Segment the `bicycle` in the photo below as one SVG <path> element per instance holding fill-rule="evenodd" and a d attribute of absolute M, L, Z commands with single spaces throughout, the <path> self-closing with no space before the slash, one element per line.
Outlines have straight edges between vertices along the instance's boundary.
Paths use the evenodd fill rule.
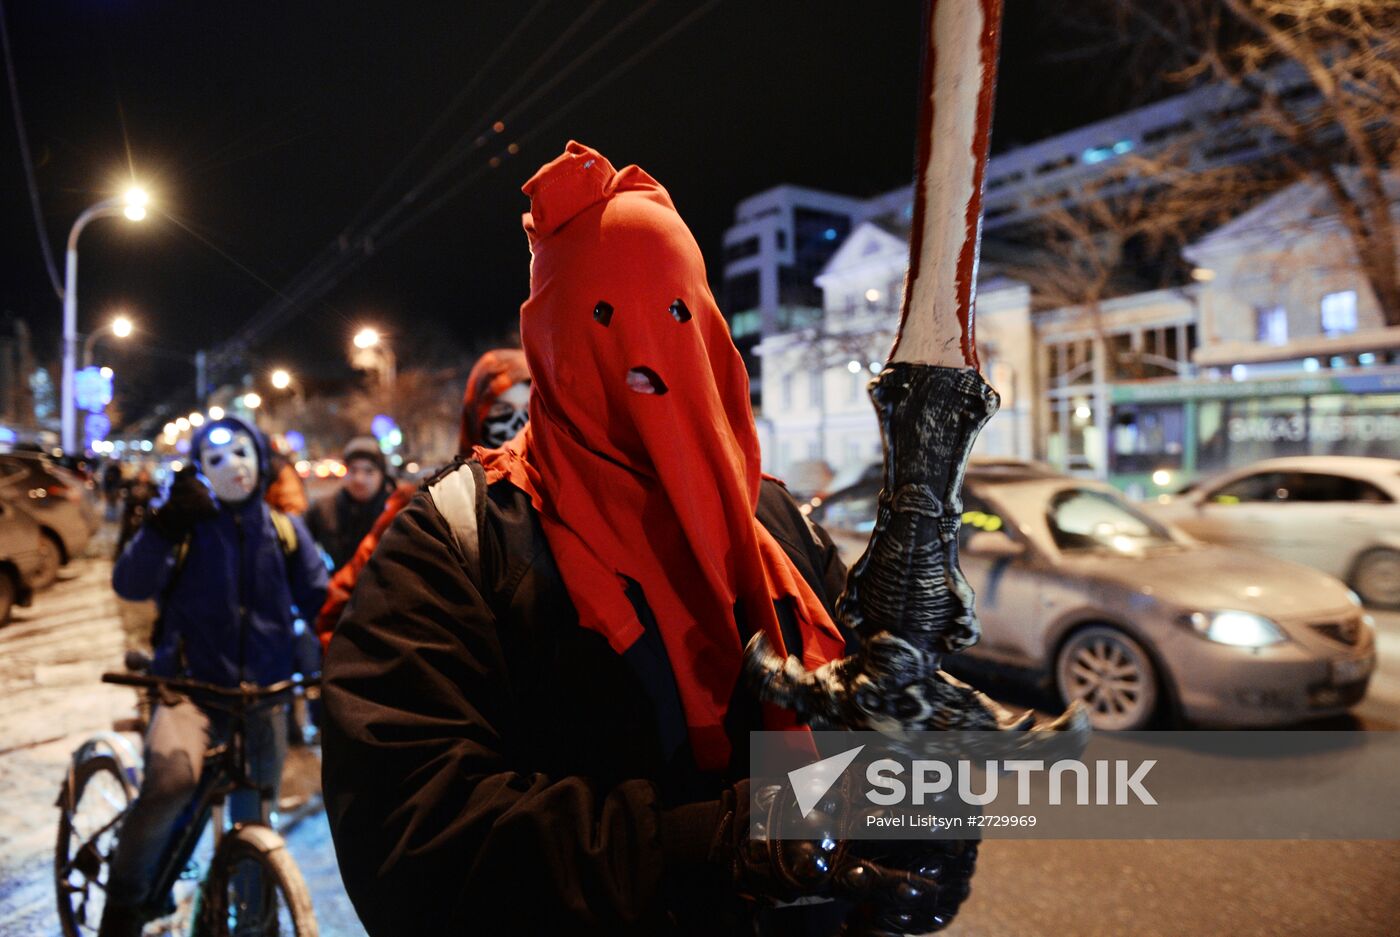
<path fill-rule="evenodd" d="M 105 673 L 103 682 L 192 697 L 203 707 L 230 715 L 226 740 L 208 749 L 194 797 L 164 854 L 151 893 L 155 897 L 150 917 L 167 919 L 165 930 L 178 932 L 183 912 L 189 911 L 189 937 L 318 937 L 308 887 L 280 835 L 270 826 L 272 789 L 260 786 L 250 777 L 245 743 L 247 715 L 283 701 L 294 690 L 313 682 L 300 677 L 265 686 L 244 684 L 234 689 L 191 680 L 126 673 Z M 127 740 L 114 733 L 100 733 L 75 752 L 57 802 L 60 812 L 55 857 L 55 884 L 60 921 L 66 937 L 96 934 L 102 917 L 110 863 L 123 822 L 140 788 L 141 760 Z M 227 796 L 238 790 L 257 790 L 261 801 L 260 822 L 240 823 L 225 831 L 224 813 Z M 211 818 L 213 822 L 213 856 L 203 876 L 192 859 Z M 197 880 L 190 906 L 183 909 L 173 896 L 177 882 Z"/>

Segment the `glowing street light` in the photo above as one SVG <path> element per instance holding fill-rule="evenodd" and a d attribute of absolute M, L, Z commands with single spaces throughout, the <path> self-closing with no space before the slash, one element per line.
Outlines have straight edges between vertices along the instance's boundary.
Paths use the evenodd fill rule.
<path fill-rule="evenodd" d="M 292 376 L 286 369 L 277 369 L 271 375 L 271 383 L 273 387 L 279 390 L 285 390 L 292 384 Z"/>
<path fill-rule="evenodd" d="M 185 417 L 181 416 L 175 422 L 175 424 L 177 431 L 182 433 L 188 431 L 191 425 L 189 420 Z"/>
<path fill-rule="evenodd" d="M 196 428 L 202 426 L 205 421 L 205 418 L 203 414 L 199 412 L 192 412 L 188 417 L 188 421 L 191 426 Z"/>
<path fill-rule="evenodd" d="M 123 205 L 123 213 L 130 221 L 142 221 L 146 216 L 150 199 L 145 190 L 138 186 L 133 186 L 126 191 L 122 197 Z"/>
<path fill-rule="evenodd" d="M 82 358 L 82 366 L 85 368 L 91 366 L 94 349 L 99 338 L 106 333 L 110 333 L 121 340 L 133 335 L 134 325 L 131 319 L 124 315 L 118 315 L 112 321 L 89 334 L 85 340 Z"/>
<path fill-rule="evenodd" d="M 225 412 L 222 407 L 216 406 L 211 406 L 208 411 L 208 415 L 210 419 L 215 421 L 223 419 Z"/>
<path fill-rule="evenodd" d="M 380 337 L 376 329 L 365 327 L 355 334 L 353 341 L 354 346 L 361 349 L 367 349 L 379 345 Z"/>
<path fill-rule="evenodd" d="M 255 392 L 247 392 L 242 399 L 243 405 L 250 410 L 254 410 L 261 406 L 262 398 Z"/>
<path fill-rule="evenodd" d="M 67 244 L 65 278 L 63 297 L 63 367 L 61 391 L 61 446 L 67 453 L 74 453 L 77 449 L 76 399 L 76 377 L 78 350 L 77 311 L 77 251 L 79 238 L 86 225 L 97 218 L 122 215 L 133 221 L 139 221 L 146 216 L 149 197 L 143 190 L 133 187 L 125 195 L 106 199 L 91 206 L 80 214 L 71 228 Z"/>

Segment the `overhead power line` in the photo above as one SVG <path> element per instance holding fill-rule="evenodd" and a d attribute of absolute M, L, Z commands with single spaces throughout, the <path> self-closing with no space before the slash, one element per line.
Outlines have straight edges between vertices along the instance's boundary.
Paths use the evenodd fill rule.
<path fill-rule="evenodd" d="M 59 275 L 47 233 L 35 177 L 29 143 L 23 118 L 7 24 L 7 17 L 3 2 L 0 2 L 0 41 L 3 45 L 12 110 L 33 215 L 42 255 L 52 287 L 61 300 L 64 294 L 63 280 Z"/>

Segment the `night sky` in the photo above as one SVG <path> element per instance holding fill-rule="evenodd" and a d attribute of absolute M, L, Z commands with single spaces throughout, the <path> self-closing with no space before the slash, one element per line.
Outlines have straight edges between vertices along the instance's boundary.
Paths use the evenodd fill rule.
<path fill-rule="evenodd" d="M 413 207 L 433 203 L 447 187 L 464 182 L 463 190 L 362 263 L 253 351 L 258 369 L 286 363 L 314 384 L 344 374 L 344 350 L 354 326 L 374 322 L 391 334 L 402 361 L 463 354 L 510 335 L 527 288 L 528 255 L 518 216 L 528 206 L 518 187 L 572 137 L 598 148 L 618 166 L 638 162 L 667 187 L 694 231 L 717 281 L 720 242 L 737 200 L 784 182 L 871 196 L 910 179 L 920 0 L 721 1 L 663 44 L 657 38 L 704 2 L 546 2 L 489 70 L 484 68 L 535 2 L 197 2 L 186 0 L 4 0 L 16 75 L 50 242 L 60 267 L 68 228 L 82 208 L 140 178 L 167 214 L 135 226 L 119 219 L 95 222 L 81 239 L 80 332 L 123 307 L 137 320 L 143 340 L 183 354 L 227 340 L 344 231 L 386 212 L 446 152 L 513 111 L 504 130 L 425 190 Z M 1065 43 L 1047 0 L 1008 0 L 994 148 L 1026 142 L 1103 115 L 1121 106 L 1102 72 L 1052 64 L 1045 52 Z M 0 314 L 24 317 L 35 331 L 41 357 L 57 346 L 61 306 L 49 285 L 33 224 L 7 94 L 0 134 L 5 264 L 0 269 Z M 130 351 L 98 356 L 118 368 L 128 416 L 193 382 L 192 365 Z M 603 50 L 524 108 L 520 104 L 634 12 L 636 18 Z M 632 68 L 601 90 L 593 90 L 616 67 L 651 46 Z M 542 55 L 569 29 L 574 30 L 548 60 Z M 476 82 L 459 107 L 448 107 L 470 82 Z"/>

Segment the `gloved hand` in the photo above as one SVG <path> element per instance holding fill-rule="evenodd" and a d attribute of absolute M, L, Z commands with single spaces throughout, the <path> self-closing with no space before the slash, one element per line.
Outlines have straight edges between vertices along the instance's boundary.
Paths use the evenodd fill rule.
<path fill-rule="evenodd" d="M 739 891 L 752 898 L 788 901 L 801 897 L 816 896 L 844 899 L 856 905 L 847 923 L 847 933 L 883 937 L 896 934 L 924 934 L 942 930 L 950 923 L 968 892 L 977 854 L 977 843 L 952 840 L 903 841 L 899 842 L 857 840 L 868 813 L 878 809 L 861 797 L 849 778 L 842 778 L 804 819 L 787 784 L 764 784 L 752 800 L 760 812 L 754 819 L 754 832 L 766 835 L 767 839 L 750 839 L 750 781 L 742 781 L 722 797 L 722 815 L 711 858 L 729 866 Z"/>
<path fill-rule="evenodd" d="M 155 505 L 146 522 L 160 535 L 177 544 L 190 535 L 198 522 L 216 517 L 218 513 L 217 503 L 207 481 L 202 477 L 194 466 L 187 466 L 176 473 L 163 500 Z"/>

